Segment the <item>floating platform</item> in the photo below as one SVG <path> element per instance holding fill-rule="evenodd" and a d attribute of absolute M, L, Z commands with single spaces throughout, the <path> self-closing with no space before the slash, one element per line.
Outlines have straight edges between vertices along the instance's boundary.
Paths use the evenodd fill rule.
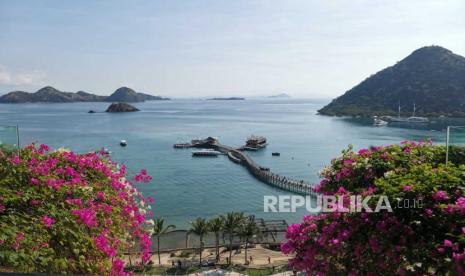
<path fill-rule="evenodd" d="M 257 151 L 264 148 L 269 144 L 267 143 L 263 144 L 262 144 L 255 146 L 247 146 L 247 145 L 242 147 L 242 150 L 251 151 Z"/>
<path fill-rule="evenodd" d="M 200 157 L 215 157 L 222 154 L 221 152 L 211 149 L 201 149 L 203 150 L 193 151 L 192 154 L 193 156 Z"/>

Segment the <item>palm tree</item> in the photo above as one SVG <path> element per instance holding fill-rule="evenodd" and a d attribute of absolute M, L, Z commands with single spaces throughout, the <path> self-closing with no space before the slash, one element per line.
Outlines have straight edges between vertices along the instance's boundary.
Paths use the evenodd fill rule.
<path fill-rule="evenodd" d="M 199 261 L 201 266 L 202 262 L 203 240 L 204 235 L 209 232 L 208 225 L 205 219 L 203 218 L 198 218 L 193 222 L 191 222 L 192 228 L 191 226 L 190 232 L 191 232 L 199 236 L 200 244 L 200 259 Z"/>
<path fill-rule="evenodd" d="M 222 233 L 223 229 L 223 220 L 219 217 L 217 217 L 210 220 L 209 220 L 208 224 L 209 230 L 215 234 L 215 245 L 216 251 L 215 249 L 216 255 L 216 261 L 220 260 L 219 259 L 219 236 L 221 231 Z"/>
<path fill-rule="evenodd" d="M 244 238 L 245 244 L 245 263 L 247 263 L 247 250 L 249 241 L 253 236 L 259 232 L 259 230 L 257 226 L 253 216 L 247 217 L 249 218 L 244 219 L 240 225 L 238 230 L 238 234 L 243 238 Z"/>
<path fill-rule="evenodd" d="M 153 236 L 154 234 L 157 238 L 157 249 L 159 265 L 161 265 L 160 250 L 160 236 L 167 233 L 171 230 L 177 228 L 173 225 L 169 225 L 166 227 L 164 227 L 164 219 L 160 217 L 161 218 L 156 218 L 154 222 L 154 228 L 153 226 L 154 231 Z"/>
<path fill-rule="evenodd" d="M 229 255 L 229 259 L 228 261 L 231 265 L 232 251 L 233 235 L 236 231 L 244 218 L 244 215 L 241 211 L 240 213 L 236 212 L 230 212 L 223 216 L 222 214 L 221 219 L 223 220 L 224 230 L 228 235 L 229 237 L 229 250 L 230 250 Z"/>

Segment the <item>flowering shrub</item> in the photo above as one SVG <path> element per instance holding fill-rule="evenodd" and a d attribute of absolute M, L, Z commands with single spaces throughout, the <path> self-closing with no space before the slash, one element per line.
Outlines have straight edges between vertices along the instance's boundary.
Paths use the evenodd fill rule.
<path fill-rule="evenodd" d="M 14 153 L 9 154 L 0 150 L 0 265 L 9 267 L 16 271 L 32 271 L 56 273 L 123 275 L 125 263 L 121 255 L 136 246 L 134 241 L 139 239 L 143 254 L 142 258 L 146 263 L 150 258 L 151 241 L 148 233 L 146 216 L 151 216 L 150 206 L 144 203 L 147 199 L 133 186 L 132 182 L 126 179 L 126 166 L 118 168 L 117 164 L 102 155 L 96 153 L 80 154 L 62 150 L 53 152 L 45 144 L 38 147 L 31 145 L 23 149 L 20 157 Z M 151 181 L 150 176 L 144 171 L 135 177 L 139 181 Z"/>
<path fill-rule="evenodd" d="M 395 274 L 435 275 L 440 274 L 465 275 L 465 160 L 462 149 L 452 149 L 451 157 L 452 162 L 445 166 L 445 147 L 433 145 L 429 143 L 404 142 L 400 145 L 394 145 L 365 149 L 355 152 L 350 147 L 321 172 L 322 180 L 316 189 L 325 194 L 347 197 L 351 195 L 372 195 L 371 203 L 376 202 L 379 195 L 387 195 L 393 212 L 342 212 L 324 213 L 314 216 L 306 216 L 301 224 L 291 225 L 288 229 L 286 242 L 280 247 L 285 254 L 295 253 L 295 257 L 289 263 L 294 269 L 306 271 L 310 274 L 390 275 Z M 416 208 L 403 208 L 405 202 L 417 202 Z"/>

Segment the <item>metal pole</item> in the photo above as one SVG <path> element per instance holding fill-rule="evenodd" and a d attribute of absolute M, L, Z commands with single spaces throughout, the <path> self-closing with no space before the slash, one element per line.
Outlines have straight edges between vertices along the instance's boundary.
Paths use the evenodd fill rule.
<path fill-rule="evenodd" d="M 445 163 L 447 167 L 449 156 L 449 147 L 450 131 L 450 126 L 447 127 L 446 136 L 446 161 Z"/>
<path fill-rule="evenodd" d="M 19 130 L 19 125 L 16 125 L 17 142 L 18 153 L 19 157 L 21 154 L 20 145 Z"/>

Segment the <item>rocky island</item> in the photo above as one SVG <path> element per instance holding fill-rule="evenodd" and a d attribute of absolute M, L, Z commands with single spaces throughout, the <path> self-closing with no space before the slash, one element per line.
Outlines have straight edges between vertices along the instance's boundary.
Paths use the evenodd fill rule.
<path fill-rule="evenodd" d="M 121 87 L 109 96 L 101 96 L 82 91 L 79 91 L 75 93 L 71 92 L 64 92 L 56 89 L 50 86 L 42 88 L 34 93 L 32 93 L 21 91 L 16 91 L 10 92 L 0 97 L 0 103 L 34 103 L 38 102 L 53 103 L 87 102 L 140 102 L 154 100 L 169 100 L 169 98 L 164 98 L 159 96 L 155 96 L 143 93 L 139 93 L 128 87 Z"/>
<path fill-rule="evenodd" d="M 435 117 L 440 116 L 465 117 L 465 58 L 439 46 L 430 46 L 418 49 L 396 64 L 381 71 L 369 77 L 318 111 L 321 115 L 340 116 L 362 116 L 385 115 L 397 115 L 400 107 L 402 116 L 411 116 L 414 103 L 416 107 L 416 115 Z"/>
<path fill-rule="evenodd" d="M 140 111 L 140 110 L 133 106 L 127 103 L 123 102 L 116 102 L 118 103 L 113 103 L 109 106 L 105 112 L 113 113 L 128 112 L 133 112 Z"/>
<path fill-rule="evenodd" d="M 143 93 L 139 93 L 130 88 L 126 87 L 122 87 L 118 89 L 115 92 L 105 99 L 105 101 L 110 102 L 140 102 L 154 100 L 169 100 L 169 98 L 164 98 L 159 96 L 155 96 Z"/>

